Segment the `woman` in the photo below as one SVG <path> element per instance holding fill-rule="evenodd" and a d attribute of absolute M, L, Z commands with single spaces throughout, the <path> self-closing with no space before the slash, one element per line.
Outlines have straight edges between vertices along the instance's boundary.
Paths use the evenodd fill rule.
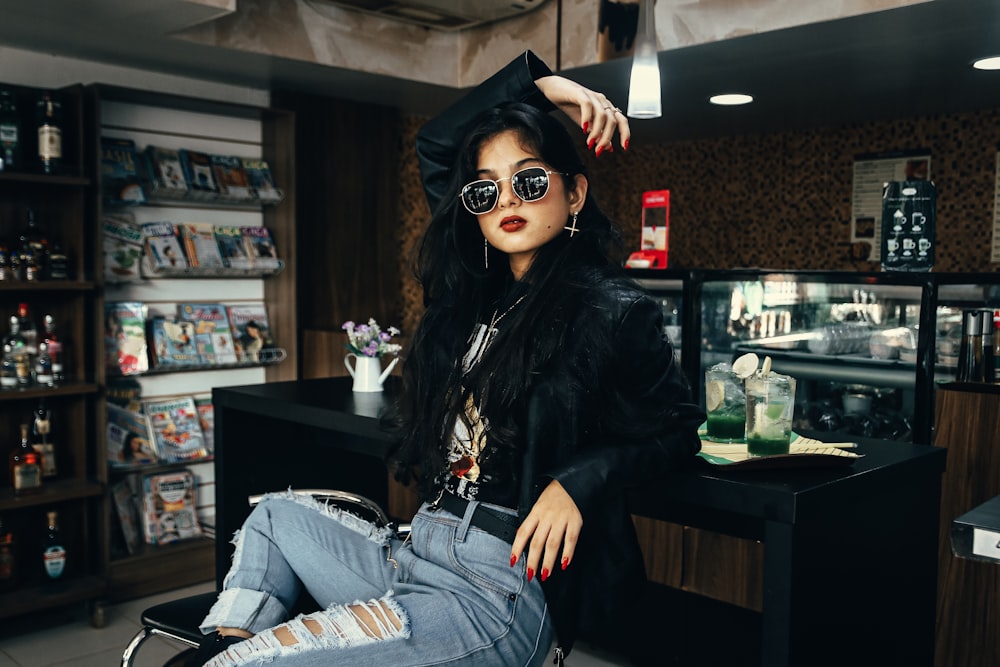
<path fill-rule="evenodd" d="M 391 460 L 401 481 L 416 480 L 424 500 L 405 544 L 357 519 L 276 493 L 257 506 L 236 540 L 234 561 L 219 600 L 201 626 L 204 632 L 219 632 L 200 649 L 198 660 L 217 652 L 210 666 L 254 664 L 259 658 L 280 665 L 540 665 L 555 638 L 564 656 L 577 636 L 629 611 L 643 580 L 642 562 L 623 495 L 628 486 L 664 475 L 698 451 L 696 427 L 703 420 L 664 336 L 658 306 L 629 283 L 610 251 L 619 237 L 594 202 L 584 167 L 564 126 L 545 113 L 558 105 L 581 129 L 589 147 L 598 154 L 611 149 L 616 131 L 627 149 L 628 121 L 605 97 L 551 73 L 533 54 L 526 52 L 420 131 L 417 148 L 433 217 L 421 245 L 417 268 L 427 305 L 404 365 L 404 388 L 394 423 L 401 437 Z M 288 610 L 304 587 L 325 610 L 286 621 Z"/>

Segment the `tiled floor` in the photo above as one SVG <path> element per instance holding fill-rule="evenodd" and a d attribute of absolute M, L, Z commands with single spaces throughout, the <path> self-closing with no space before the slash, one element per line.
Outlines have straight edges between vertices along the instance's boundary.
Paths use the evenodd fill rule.
<path fill-rule="evenodd" d="M 39 629 L 19 628 L 14 632 L 8 623 L 6 630 L 0 629 L 0 667 L 114 667 L 120 664 L 121 653 L 131 638 L 140 628 L 139 621 L 141 612 L 152 605 L 185 596 L 212 590 L 213 584 L 200 585 L 106 607 L 106 626 L 100 629 L 91 628 L 86 611 L 82 606 L 77 610 L 67 610 L 47 623 L 45 617 L 38 620 Z M 180 645 L 155 637 L 146 642 L 138 653 L 134 667 L 160 667 L 171 657 L 181 650 Z M 620 667 L 631 663 L 577 645 L 567 663 L 568 667 Z"/>

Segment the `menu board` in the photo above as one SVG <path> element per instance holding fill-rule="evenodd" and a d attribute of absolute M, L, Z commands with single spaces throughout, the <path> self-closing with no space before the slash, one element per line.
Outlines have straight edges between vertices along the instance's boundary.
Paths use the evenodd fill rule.
<path fill-rule="evenodd" d="M 854 163 L 851 232 L 850 243 L 864 243 L 869 245 L 871 249 L 867 261 L 881 261 L 881 227 L 884 184 L 891 181 L 930 180 L 930 150 L 915 150 L 902 152 L 856 156 Z"/>

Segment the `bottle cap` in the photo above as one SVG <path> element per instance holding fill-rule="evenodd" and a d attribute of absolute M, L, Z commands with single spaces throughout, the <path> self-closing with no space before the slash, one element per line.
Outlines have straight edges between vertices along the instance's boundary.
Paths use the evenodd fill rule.
<path fill-rule="evenodd" d="M 963 314 L 963 336 L 972 336 L 981 335 L 982 326 L 981 322 L 982 318 L 982 311 L 976 310 L 965 310 Z"/>

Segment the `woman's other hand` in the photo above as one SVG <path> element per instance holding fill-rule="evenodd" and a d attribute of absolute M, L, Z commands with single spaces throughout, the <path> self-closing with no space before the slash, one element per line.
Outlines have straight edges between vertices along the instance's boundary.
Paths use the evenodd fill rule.
<path fill-rule="evenodd" d="M 537 574 L 543 582 L 558 567 L 564 570 L 572 561 L 583 524 L 583 517 L 573 500 L 558 481 L 552 480 L 542 493 L 517 531 L 512 547 L 511 567 L 517 563 L 521 554 L 527 550 L 526 570 L 529 581 Z"/>
<path fill-rule="evenodd" d="M 594 150 L 597 156 L 606 151 L 613 151 L 613 140 L 616 129 L 620 138 L 620 144 L 624 150 L 628 149 L 630 138 L 630 129 L 627 117 L 602 93 L 591 90 L 573 81 L 560 76 L 553 75 L 539 78 L 535 81 L 536 85 L 546 98 L 571 118 L 586 133 L 588 150 Z"/>

